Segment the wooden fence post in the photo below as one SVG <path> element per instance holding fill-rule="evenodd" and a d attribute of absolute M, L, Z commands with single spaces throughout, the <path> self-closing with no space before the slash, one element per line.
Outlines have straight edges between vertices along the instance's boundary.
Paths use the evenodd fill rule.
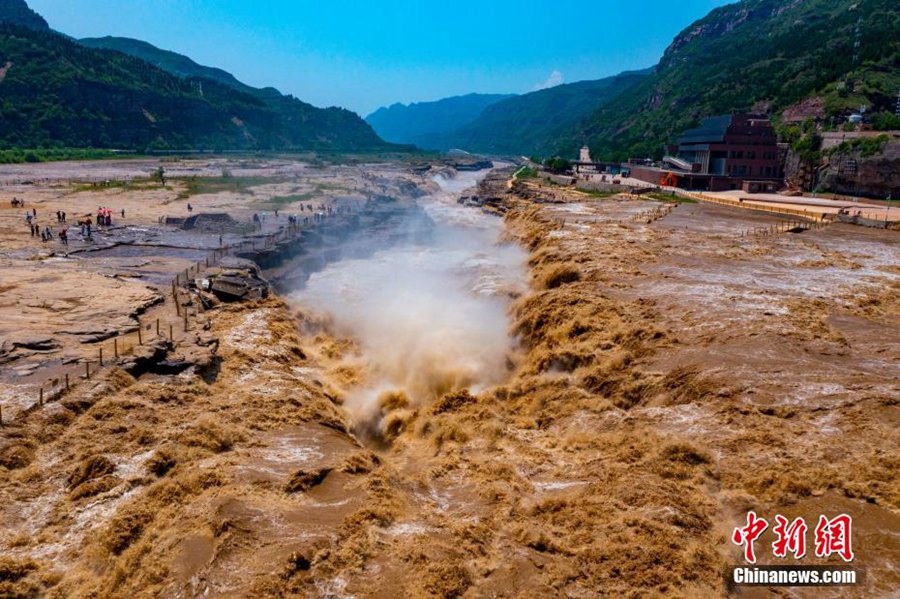
<path fill-rule="evenodd" d="M 114 338 L 114 357 L 117 358 L 119 357 L 118 345 L 117 338 Z"/>
<path fill-rule="evenodd" d="M 39 396 L 39 406 L 42 407 L 44 402 L 44 391 L 43 386 L 40 387 Z"/>
<path fill-rule="evenodd" d="M 140 325 L 137 331 L 138 335 L 138 339 L 139 345 L 142 345 L 143 344 L 142 339 L 142 325 Z"/>
<path fill-rule="evenodd" d="M 67 372 L 65 375 L 65 389 L 68 391 L 70 388 L 69 375 Z"/>
<path fill-rule="evenodd" d="M 103 349 L 101 346 L 99 349 L 99 364 L 102 368 L 103 364 Z"/>
<path fill-rule="evenodd" d="M 87 360 L 85 361 L 86 371 L 86 379 L 90 380 L 90 369 L 89 364 L 90 364 L 89 360 Z"/>

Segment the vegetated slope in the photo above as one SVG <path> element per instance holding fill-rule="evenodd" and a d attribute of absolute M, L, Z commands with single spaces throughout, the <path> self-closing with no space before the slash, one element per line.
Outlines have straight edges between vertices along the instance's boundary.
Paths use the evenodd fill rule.
<path fill-rule="evenodd" d="M 349 145 L 340 149 L 379 147 L 384 145 L 374 134 L 369 126 L 353 112 L 337 108 L 318 109 L 289 95 L 283 95 L 273 87 L 255 88 L 241 82 L 231 74 L 221 69 L 201 65 L 186 56 L 159 48 L 141 40 L 117 37 L 84 38 L 78 42 L 87 47 L 117 51 L 138 58 L 180 78 L 193 79 L 207 79 L 257 98 L 278 116 L 279 121 L 285 128 L 323 127 L 323 134 L 329 129 L 341 130 L 352 138 Z"/>
<path fill-rule="evenodd" d="M 0 86 L 0 147 L 23 147 L 56 146 L 137 149 L 327 149 L 354 150 L 382 148 L 387 146 L 361 118 L 349 111 L 337 108 L 319 109 L 288 96 L 264 98 L 209 79 L 178 77 L 137 58 L 113 51 L 88 48 L 55 33 L 0 23 L 0 68 L 6 67 Z"/>
<path fill-rule="evenodd" d="M 121 37 L 107 36 L 99 38 L 85 38 L 78 40 L 80 44 L 91 48 L 113 50 L 139 58 L 171 74 L 184 78 L 206 78 L 253 95 L 264 97 L 277 97 L 281 95 L 275 88 L 266 88 L 262 89 L 254 88 L 241 82 L 231 74 L 219 68 L 204 66 L 197 63 L 189 57 L 170 51 L 161 49 L 145 41 Z"/>
<path fill-rule="evenodd" d="M 382 107 L 368 116 L 366 120 L 384 140 L 397 143 L 410 143 L 429 148 L 436 147 L 436 141 L 441 136 L 456 130 L 474 121 L 487 107 L 515 96 L 510 94 L 473 94 L 447 98 L 432 102 L 413 103 L 408 105 L 397 103 L 387 107 Z"/>
<path fill-rule="evenodd" d="M 753 109 L 776 115 L 793 104 L 812 96 L 824 98 L 826 118 L 843 115 L 865 103 L 870 113 L 892 111 L 900 83 L 900 5 L 894 0 L 746 0 L 717 9 L 682 32 L 668 48 L 654 74 L 596 111 L 561 139 L 558 150 L 572 153 L 586 138 L 596 157 L 621 159 L 662 153 L 663 145 L 704 116 Z M 860 48 L 853 51 L 858 27 Z"/>
<path fill-rule="evenodd" d="M 8 23 L 34 29 L 45 30 L 49 29 L 48 23 L 38 14 L 31 9 L 24 0 L 0 0 L 0 22 Z"/>
<path fill-rule="evenodd" d="M 614 97 L 637 85 L 648 77 L 649 70 L 624 73 L 600 80 L 566 84 L 508 99 L 486 108 L 476 120 L 436 141 L 437 149 L 459 148 L 470 151 L 504 154 L 538 154 L 550 152 L 557 143 L 560 136 L 569 131 L 586 116 Z"/>

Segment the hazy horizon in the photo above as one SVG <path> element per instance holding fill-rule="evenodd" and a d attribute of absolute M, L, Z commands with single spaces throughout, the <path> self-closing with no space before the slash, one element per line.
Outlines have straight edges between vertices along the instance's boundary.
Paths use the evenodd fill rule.
<path fill-rule="evenodd" d="M 264 11 L 243 0 L 65 0 L 28 0 L 29 5 L 46 19 L 53 29 L 76 38 L 114 36 L 135 38 L 187 56 L 201 64 L 224 69 L 251 86 L 271 86 L 318 106 L 342 106 L 365 116 L 382 106 L 428 101 L 472 93 L 523 93 L 562 83 L 601 78 L 623 71 L 653 67 L 674 36 L 695 20 L 727 2 L 720 0 L 686 0 L 673 12 L 669 2 L 646 0 L 636 10 L 634 4 L 616 0 L 601 9 L 566 0 L 554 5 L 552 13 L 539 2 L 456 3 L 452 9 L 402 0 L 356 6 L 352 14 L 323 9 L 307 1 L 272 0 Z"/>

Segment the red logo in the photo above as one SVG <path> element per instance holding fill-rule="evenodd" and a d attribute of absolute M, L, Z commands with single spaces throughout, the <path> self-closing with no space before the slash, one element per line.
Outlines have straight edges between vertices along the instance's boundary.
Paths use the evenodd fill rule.
<path fill-rule="evenodd" d="M 802 559 L 806 553 L 806 532 L 808 528 L 803 518 L 798 518 L 789 524 L 787 518 L 780 515 L 775 515 L 776 525 L 773 530 L 777 537 L 776 541 L 772 543 L 773 553 L 776 557 L 785 558 L 788 552 L 792 553 L 795 559 Z"/>
<path fill-rule="evenodd" d="M 821 516 L 815 530 L 815 552 L 817 557 L 828 557 L 836 553 L 845 561 L 850 562 L 855 558 L 852 549 L 852 518 L 848 515 L 842 514 L 829 521 L 825 516 Z"/>
<path fill-rule="evenodd" d="M 747 515 L 747 526 L 740 528 L 735 528 L 732 537 L 732 541 L 739 546 L 743 545 L 745 558 L 750 563 L 756 563 L 756 558 L 753 543 L 758 539 L 768 526 L 768 522 L 764 519 L 757 518 L 756 513 L 750 510 Z"/>
<path fill-rule="evenodd" d="M 824 515 L 820 516 L 814 532 L 815 555 L 820 558 L 827 558 L 835 554 L 841 557 L 844 561 L 849 562 L 855 558 L 852 549 L 852 517 L 846 514 L 842 514 L 830 520 Z M 778 558 L 787 558 L 789 553 L 796 559 L 802 559 L 807 553 L 806 536 L 808 526 L 803 518 L 799 517 L 792 521 L 781 515 L 775 515 L 775 525 L 772 530 L 776 538 L 772 543 L 773 555 Z M 754 511 L 749 511 L 745 526 L 735 528 L 732 535 L 732 543 L 743 547 L 745 560 L 752 564 L 757 563 L 754 545 L 770 524 L 763 518 L 759 518 Z"/>

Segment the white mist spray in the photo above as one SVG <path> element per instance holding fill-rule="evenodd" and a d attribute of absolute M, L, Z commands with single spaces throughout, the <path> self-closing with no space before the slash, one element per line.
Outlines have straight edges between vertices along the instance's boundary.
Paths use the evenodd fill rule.
<path fill-rule="evenodd" d="M 331 313 L 338 333 L 358 339 L 375 379 L 366 388 L 352 390 L 345 405 L 359 424 L 374 424 L 380 415 L 379 396 L 388 391 L 402 391 L 416 405 L 424 405 L 451 390 L 468 389 L 475 391 L 503 382 L 512 345 L 508 332 L 507 311 L 510 291 L 524 288 L 524 255 L 517 246 L 499 244 L 502 222 L 455 203 L 461 191 L 477 183 L 478 173 L 466 173 L 454 179 L 435 178 L 442 190 L 419 201 L 436 224 L 431 243 L 426 246 L 402 244 L 376 253 L 368 259 L 340 261 L 311 276 L 306 288 L 291 297 L 308 308 Z"/>

